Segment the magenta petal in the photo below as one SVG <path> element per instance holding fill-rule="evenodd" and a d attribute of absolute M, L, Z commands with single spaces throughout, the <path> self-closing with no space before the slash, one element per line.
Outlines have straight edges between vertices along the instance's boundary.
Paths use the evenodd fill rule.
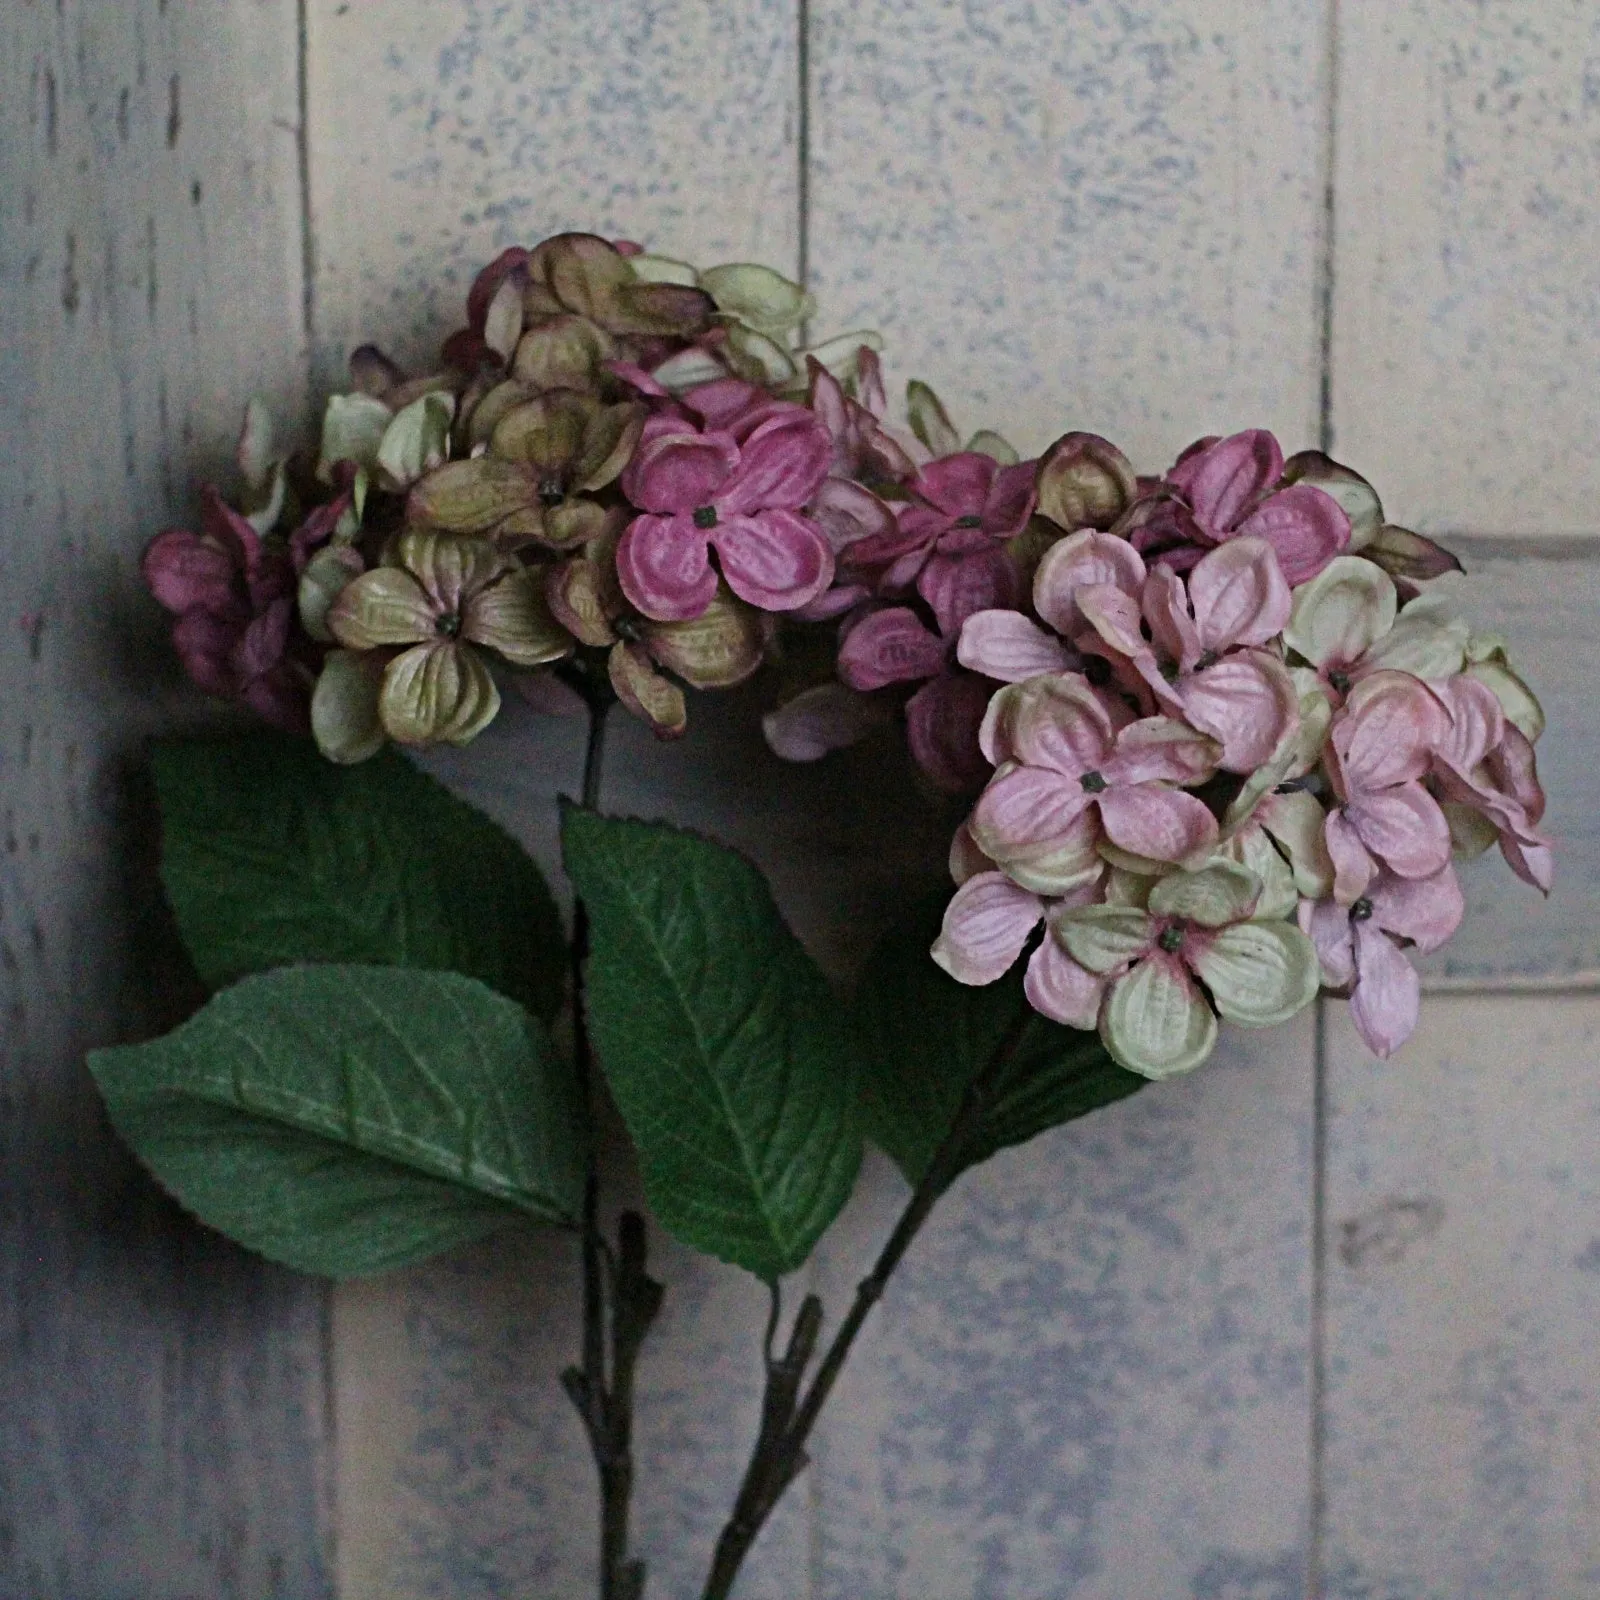
<path fill-rule="evenodd" d="M 1181 862 L 1215 845 L 1219 831 L 1215 817 L 1199 799 L 1181 790 L 1144 784 L 1109 789 L 1098 796 L 1101 817 L 1108 838 L 1122 849 L 1160 861 Z"/>
<path fill-rule="evenodd" d="M 822 621 L 835 620 L 871 598 L 871 592 L 863 583 L 836 583 L 804 607 L 796 608 L 790 615 L 801 621 Z"/>
<path fill-rule="evenodd" d="M 983 528 L 994 537 L 1007 540 L 1021 531 L 1034 508 L 1037 461 L 1026 461 L 1002 468 L 995 474 L 983 508 Z"/>
<path fill-rule="evenodd" d="M 708 429 L 736 434 L 741 421 L 767 412 L 782 402 L 775 402 L 766 390 L 739 378 L 731 376 L 698 386 L 681 396 L 683 404 L 700 416 Z"/>
<path fill-rule="evenodd" d="M 990 695 L 989 686 L 971 675 L 946 671 L 928 682 L 911 697 L 905 708 L 908 744 L 915 760 L 937 787 L 952 794 L 971 792 L 984 782 L 992 771 L 979 746 L 978 736 Z"/>
<path fill-rule="evenodd" d="M 952 519 L 972 515 L 982 516 L 992 486 L 1000 470 L 993 458 L 976 452 L 959 452 L 930 462 L 923 467 L 911 486 L 913 493 Z"/>
<path fill-rule="evenodd" d="M 1274 435 L 1264 430 L 1248 430 L 1220 440 L 1183 458 L 1168 473 L 1167 481 L 1184 493 L 1199 520 L 1219 537 L 1233 528 L 1255 497 L 1278 480 L 1283 470 L 1283 456 Z"/>
<path fill-rule="evenodd" d="M 213 612 L 226 612 L 236 603 L 234 592 L 235 564 L 226 551 L 212 542 L 182 530 L 171 530 L 155 538 L 146 549 L 141 567 L 145 581 L 155 599 L 169 611 L 179 614 L 197 608 Z"/>
<path fill-rule="evenodd" d="M 1221 651 L 1240 646 L 1261 646 L 1275 637 L 1289 622 L 1293 596 L 1270 543 L 1252 536 L 1240 536 L 1214 549 L 1199 561 L 1188 579 L 1188 592 L 1193 605 L 1201 651 Z"/>
<path fill-rule="evenodd" d="M 1369 1049 L 1380 1058 L 1387 1058 L 1404 1043 L 1414 1029 L 1419 1015 L 1420 987 L 1418 976 L 1404 953 L 1370 920 L 1354 924 L 1355 958 L 1358 977 L 1350 1002 L 1353 1021 Z"/>
<path fill-rule="evenodd" d="M 1353 939 L 1349 910 L 1331 899 L 1313 902 L 1302 899 L 1297 910 L 1297 919 L 1301 928 L 1311 939 L 1317 951 L 1325 982 L 1342 987 L 1353 983 L 1355 976 Z"/>
<path fill-rule="evenodd" d="M 1221 767 L 1236 773 L 1249 773 L 1266 763 L 1298 723 L 1298 696 L 1293 682 L 1280 662 L 1263 652 L 1243 650 L 1178 683 L 1177 690 L 1186 721 L 1223 744 Z"/>
<path fill-rule="evenodd" d="M 791 611 L 804 607 L 819 597 L 831 584 L 835 569 L 834 555 L 819 527 L 798 512 L 781 509 L 771 509 L 725 521 L 710 532 L 710 540 L 717 552 L 724 577 L 736 594 L 764 611 Z"/>
<path fill-rule="evenodd" d="M 214 487 L 207 486 L 202 495 L 202 531 L 235 557 L 237 565 L 247 574 L 253 572 L 259 560 L 262 548 L 261 537 L 247 519 L 226 503 Z"/>
<path fill-rule="evenodd" d="M 766 509 L 798 510 L 813 496 L 828 470 L 833 447 L 825 427 L 801 407 L 762 423 L 742 444 L 737 467 L 717 495 L 716 503 L 721 514 L 730 518 Z"/>
<path fill-rule="evenodd" d="M 1060 1024 L 1086 1031 L 1095 1028 L 1107 980 L 1090 973 L 1071 958 L 1053 936 L 1047 936 L 1030 959 L 1024 981 L 1024 995 L 1035 1011 Z"/>
<path fill-rule="evenodd" d="M 1448 863 L 1438 872 L 1426 878 L 1408 880 L 1386 873 L 1369 888 L 1368 896 L 1373 908 L 1373 921 L 1387 932 L 1411 940 L 1425 954 L 1439 949 L 1454 934 L 1464 915 L 1464 899 L 1454 867 Z"/>
<path fill-rule="evenodd" d="M 957 656 L 962 665 L 1000 682 L 1018 682 L 1040 674 L 1064 671 L 1076 665 L 1076 658 L 1061 642 L 1018 611 L 993 609 L 980 611 L 967 618 L 961 628 Z"/>
<path fill-rule="evenodd" d="M 248 683 L 244 688 L 241 697 L 245 703 L 268 724 L 285 732 L 301 734 L 310 732 L 309 697 L 305 686 L 286 665 Z"/>
<path fill-rule="evenodd" d="M 981 873 L 964 883 L 947 906 L 940 935 L 932 950 L 934 960 L 957 981 L 971 986 L 995 982 L 1013 965 L 1044 914 L 1040 896 L 1019 887 L 999 871 Z"/>
<path fill-rule="evenodd" d="M 853 689 L 869 692 L 892 683 L 925 680 L 943 670 L 945 643 L 930 632 L 913 612 L 900 606 L 872 613 L 850 630 L 839 651 L 837 665 L 840 678 Z"/>
<path fill-rule="evenodd" d="M 286 648 L 293 604 L 287 597 L 275 602 L 250 622 L 234 646 L 232 664 L 240 679 L 246 682 L 269 673 L 281 663 Z"/>
<path fill-rule="evenodd" d="M 1447 821 L 1437 803 L 1419 783 L 1412 782 L 1361 796 L 1347 807 L 1347 817 L 1367 849 L 1403 878 L 1422 878 L 1437 872 L 1449 863 L 1451 846 Z"/>
<path fill-rule="evenodd" d="M 702 615 L 716 594 L 717 580 L 709 561 L 705 533 L 687 516 L 638 516 L 624 532 L 616 552 L 616 573 L 626 598 L 644 615 L 659 621 L 687 620 Z"/>
<path fill-rule="evenodd" d="M 823 480 L 807 506 L 807 513 L 822 529 L 836 555 L 867 538 L 876 538 L 889 544 L 899 536 L 899 526 L 889 505 L 862 485 L 838 477 L 828 477 Z"/>
<path fill-rule="evenodd" d="M 685 423 L 669 417 L 653 417 L 647 423 L 639 445 L 622 478 L 622 488 L 629 501 L 642 510 L 663 514 L 688 513 L 711 504 L 739 463 L 739 448 L 730 435 L 723 433 L 702 434 L 690 430 Z"/>
<path fill-rule="evenodd" d="M 232 665 L 232 652 L 247 624 L 242 617 L 229 618 L 196 608 L 185 613 L 174 624 L 172 635 L 173 644 L 190 678 L 205 692 L 220 697 L 232 697 L 239 682 Z"/>
<path fill-rule="evenodd" d="M 1309 581 L 1349 546 L 1350 526 L 1348 515 L 1331 496 L 1313 485 L 1300 482 L 1273 495 L 1238 528 L 1239 535 L 1262 538 L 1274 549 L 1283 577 L 1295 588 Z"/>
<path fill-rule="evenodd" d="M 954 639 L 967 618 L 981 611 L 1020 605 L 1022 586 L 1016 564 L 1006 550 L 996 547 L 967 556 L 953 557 L 936 553 L 930 558 L 917 579 L 918 591 L 933 610 L 942 634 Z"/>

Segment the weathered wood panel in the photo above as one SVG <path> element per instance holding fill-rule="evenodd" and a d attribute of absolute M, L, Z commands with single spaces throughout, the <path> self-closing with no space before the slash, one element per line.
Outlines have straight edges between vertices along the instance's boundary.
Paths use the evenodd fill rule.
<path fill-rule="evenodd" d="M 419 367 L 455 321 L 471 274 L 499 248 L 569 227 L 593 229 L 703 261 L 755 259 L 798 268 L 798 14 L 792 0 L 759 0 L 734 6 L 507 6 L 479 0 L 372 8 L 316 0 L 309 8 L 312 209 L 316 244 L 314 319 L 319 372 L 334 382 L 349 347 L 374 338 Z M 571 1319 L 576 1274 L 562 1246 L 503 1243 L 335 1297 L 340 1436 L 341 1596 L 497 1595 L 535 1582 L 547 1592 L 583 1593 L 592 1581 L 595 1502 L 582 1433 L 555 1381 L 578 1347 Z M 688 1593 L 702 1572 L 755 1423 L 764 1296 L 743 1276 L 679 1252 L 662 1255 L 671 1296 L 642 1368 L 639 1450 L 646 1464 L 637 1536 L 662 1594 Z M 700 735 L 670 754 L 619 718 L 607 800 L 618 807 L 723 825 L 734 811 L 768 819 L 778 808 L 770 768 L 754 776 L 743 770 L 760 738 L 747 704 L 742 742 Z M 554 873 L 554 794 L 578 786 L 582 731 L 511 711 L 504 726 L 447 766 L 455 783 L 522 831 Z M 752 1599 L 793 1600 L 809 1540 L 805 1499 L 797 1498 L 765 1540 L 749 1586 Z M 804 854 L 792 847 L 781 853 L 790 878 L 803 873 Z"/>
<path fill-rule="evenodd" d="M 145 539 L 188 509 L 192 474 L 220 465 L 252 385 L 283 406 L 304 395 L 295 28 L 293 4 L 34 0 L 0 9 L 0 593 L 0 1071 L 0 1592 L 34 1600 L 328 1594 L 319 1293 L 201 1233 L 161 1200 L 108 1133 L 82 1060 L 85 1049 L 162 1025 L 185 997 L 148 907 L 155 892 L 125 780 L 140 737 L 186 708 L 135 565 Z"/>
<path fill-rule="evenodd" d="M 839 326 L 881 326 L 897 373 L 933 381 L 966 429 L 992 425 L 1032 450 L 1069 428 L 1091 428 L 1119 441 L 1143 471 L 1157 471 L 1198 434 L 1270 425 L 1295 449 L 1316 441 L 1320 379 L 1317 304 L 1322 264 L 1327 0 L 1033 4 L 1023 0 L 978 7 L 955 0 L 813 0 L 810 261 L 813 283 Z"/>
<path fill-rule="evenodd" d="M 1461 4 L 1453 0 L 1348 0 L 1340 7 L 1331 384 L 1334 448 L 1378 482 L 1392 511 L 1413 526 L 1503 535 L 1593 533 L 1600 480 L 1600 393 L 1592 379 L 1600 352 L 1600 14 L 1584 0 L 1552 0 L 1540 5 Z"/>
<path fill-rule="evenodd" d="M 1311 1119 L 1314 1032 L 1309 1018 L 1266 1034 L 1231 1033 L 1213 1061 L 1192 1078 L 1158 1086 L 999 1158 L 960 1182 L 890 1289 L 840 1389 L 820 1453 L 825 1597 L 999 1600 L 1025 1595 L 1101 1600 L 1150 1595 L 1300 1597 L 1304 1587 L 1310 1514 Z M 832 1308 L 843 1305 L 903 1202 L 904 1188 L 880 1168 L 826 1249 L 823 1294 Z"/>
<path fill-rule="evenodd" d="M 1327 1427 L 1323 1592 L 1331 1600 L 1563 1600 L 1600 1591 L 1600 1212 L 1600 1088 L 1593 1070 L 1600 1038 L 1600 1002 L 1593 997 L 1435 998 L 1428 1002 L 1418 1034 L 1393 1064 L 1374 1063 L 1337 1007 L 1330 1032 L 1330 1127 L 1327 1187 Z"/>

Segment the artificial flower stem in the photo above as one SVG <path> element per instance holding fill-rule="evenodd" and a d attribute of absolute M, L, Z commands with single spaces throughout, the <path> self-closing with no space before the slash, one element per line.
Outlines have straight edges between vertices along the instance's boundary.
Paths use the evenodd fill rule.
<path fill-rule="evenodd" d="M 585 1425 L 600 1483 L 599 1600 L 641 1600 L 647 1576 L 644 1562 L 629 1559 L 629 1515 L 633 1480 L 632 1429 L 634 1375 L 639 1349 L 660 1307 L 663 1290 L 646 1272 L 646 1234 L 643 1218 L 628 1211 L 620 1218 L 618 1251 L 613 1258 L 600 1229 L 598 1152 L 591 1141 L 585 1185 L 581 1240 L 583 1295 L 582 1363 L 564 1371 L 561 1381 Z M 585 968 L 589 952 L 589 922 L 584 902 L 575 899 L 571 950 L 574 1021 L 574 1050 L 580 1093 L 592 1114 L 596 1085 L 585 1003 Z M 607 682 L 588 678 L 583 685 L 590 712 L 581 801 L 587 810 L 599 808 L 606 717 L 615 699 Z"/>
<path fill-rule="evenodd" d="M 805 1445 L 835 1385 L 856 1338 L 891 1277 L 943 1193 L 967 1165 L 971 1141 L 989 1107 L 990 1094 L 1003 1077 L 1031 1021 L 1033 1013 L 1025 1008 L 1002 1038 L 982 1070 L 969 1083 L 956 1117 L 907 1203 L 870 1273 L 859 1283 L 853 1303 L 829 1345 L 802 1398 L 799 1382 L 820 1330 L 822 1307 L 816 1295 L 808 1295 L 797 1315 L 788 1350 L 780 1361 L 768 1360 L 761 1427 L 735 1507 L 719 1539 L 702 1600 L 729 1600 L 741 1567 L 771 1511 L 807 1463 Z"/>

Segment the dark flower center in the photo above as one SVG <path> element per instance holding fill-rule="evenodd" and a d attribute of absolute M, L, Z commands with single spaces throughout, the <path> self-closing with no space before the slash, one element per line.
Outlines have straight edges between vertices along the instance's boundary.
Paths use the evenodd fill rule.
<path fill-rule="evenodd" d="M 703 530 L 708 530 L 717 526 L 718 522 L 718 514 L 716 508 L 710 504 L 696 509 L 693 513 L 692 519 L 696 527 Z"/>
<path fill-rule="evenodd" d="M 1184 938 L 1184 930 L 1179 926 L 1174 925 L 1167 928 L 1161 933 L 1157 941 L 1161 949 L 1168 953 L 1175 953 L 1181 948 Z"/>
<path fill-rule="evenodd" d="M 1208 650 L 1201 655 L 1196 664 L 1196 671 L 1203 671 L 1215 665 L 1219 659 L 1218 651 Z"/>
<path fill-rule="evenodd" d="M 1084 676 L 1092 686 L 1103 687 L 1110 683 L 1112 676 L 1110 663 L 1103 658 L 1092 656 L 1085 660 L 1082 668 Z"/>
<path fill-rule="evenodd" d="M 1329 683 L 1337 692 L 1344 694 L 1349 690 L 1351 681 L 1348 673 L 1338 670 L 1329 672 L 1328 679 Z"/>
<path fill-rule="evenodd" d="M 1160 672 L 1163 679 L 1169 683 L 1175 683 L 1180 675 L 1180 669 L 1177 663 L 1171 662 L 1163 662 L 1160 666 Z"/>
<path fill-rule="evenodd" d="M 435 622 L 436 632 L 443 637 L 454 638 L 458 636 L 462 627 L 462 618 L 460 612 L 446 612 L 437 616 Z"/>
<path fill-rule="evenodd" d="M 1374 913 L 1373 902 L 1368 898 L 1363 896 L 1355 901 L 1349 913 L 1352 922 L 1362 922 L 1370 919 Z"/>
<path fill-rule="evenodd" d="M 1094 769 L 1081 774 L 1080 781 L 1083 791 L 1092 794 L 1097 794 L 1105 791 L 1108 786 L 1106 781 L 1102 774 Z"/>
<path fill-rule="evenodd" d="M 1304 791 L 1310 787 L 1307 778 L 1298 778 L 1284 781 L 1276 786 L 1274 792 L 1280 795 L 1287 795 Z"/>
<path fill-rule="evenodd" d="M 559 477 L 551 476 L 540 480 L 537 492 L 541 504 L 547 509 L 557 506 L 566 498 L 563 483 Z"/>
<path fill-rule="evenodd" d="M 969 514 L 957 519 L 954 526 L 960 529 L 977 529 L 983 526 L 982 516 Z"/>

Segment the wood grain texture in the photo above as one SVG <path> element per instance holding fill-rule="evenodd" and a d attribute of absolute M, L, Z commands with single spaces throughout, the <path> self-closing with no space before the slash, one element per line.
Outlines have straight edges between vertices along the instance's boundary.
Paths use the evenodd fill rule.
<path fill-rule="evenodd" d="M 503 0 L 359 0 L 308 0 L 311 209 L 316 244 L 315 319 L 320 376 L 336 384 L 349 349 L 373 339 L 425 371 L 441 334 L 458 325 L 467 288 L 478 268 L 499 250 L 572 227 L 647 242 L 651 248 L 700 261 L 753 259 L 792 269 L 798 258 L 796 0 L 747 0 L 715 7 L 682 0 L 643 6 Z"/>
<path fill-rule="evenodd" d="M 221 464 L 252 385 L 282 406 L 303 396 L 294 11 L 290 4 L 61 0 L 0 10 L 0 594 L 0 1058 L 0 1592 L 30 1599 L 316 1596 L 329 1593 L 319 1293 L 203 1234 L 163 1201 L 109 1134 L 82 1059 L 86 1049 L 168 1025 L 189 997 L 174 979 L 170 934 L 146 910 L 158 900 L 147 860 L 148 818 L 132 802 L 128 772 L 142 735 L 192 711 L 136 574 L 140 548 L 164 521 L 187 514 L 192 477 Z"/>
<path fill-rule="evenodd" d="M 1555 0 L 1535 6 L 1462 4 L 1454 0 L 1347 0 L 1341 5 L 1331 382 L 1334 449 L 1378 483 L 1391 513 L 1413 526 L 1506 535 L 1594 533 L 1600 465 L 1592 442 L 1600 432 L 1600 394 L 1592 380 L 1600 346 L 1600 14 L 1584 0 Z"/>
<path fill-rule="evenodd" d="M 1310 1495 L 1309 1329 L 1310 1325 L 1312 1030 L 1309 1019 L 1264 1034 L 1228 1033 L 1215 1059 L 1193 1077 L 1155 1087 L 996 1159 L 960 1181 L 891 1288 L 842 1383 L 819 1454 L 823 1534 L 821 1595 L 831 1600 L 1017 1600 L 1120 1600 L 1133 1595 L 1299 1600 L 1304 1590 Z M 904 1189 L 880 1164 L 824 1250 L 823 1295 L 841 1305 L 889 1226 Z"/>
<path fill-rule="evenodd" d="M 1316 441 L 1320 383 L 1317 307 L 1324 184 L 1327 0 L 1218 0 L 972 4 L 959 0 L 813 0 L 810 273 L 833 325 L 882 327 L 896 373 L 931 380 L 966 430 L 993 425 L 1026 452 L 1075 427 L 1114 437 L 1144 471 L 1159 471 L 1195 436 L 1250 425 L 1273 426 L 1294 449 Z"/>
<path fill-rule="evenodd" d="M 1592 998 L 1432 998 L 1414 1039 L 1391 1064 L 1374 1063 L 1337 1007 L 1330 1032 L 1328 1200 L 1328 1401 L 1323 1592 L 1329 1600 L 1560 1600 L 1600 1592 L 1600 1245 L 1600 1091 L 1593 1069 L 1600 1037 L 1600 1001 Z"/>

